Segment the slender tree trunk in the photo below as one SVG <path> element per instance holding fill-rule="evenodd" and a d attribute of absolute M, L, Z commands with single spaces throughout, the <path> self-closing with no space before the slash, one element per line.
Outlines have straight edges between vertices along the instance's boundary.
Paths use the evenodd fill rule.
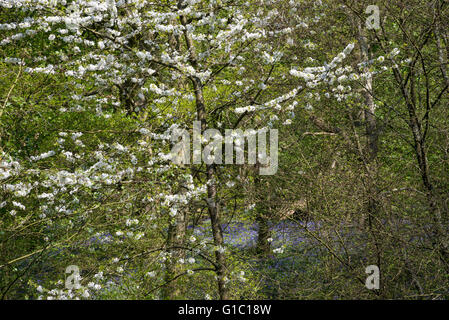
<path fill-rule="evenodd" d="M 270 244 L 268 240 L 270 236 L 269 222 L 267 218 L 264 214 L 263 212 L 258 212 L 257 215 L 256 219 L 258 227 L 258 236 L 256 252 L 263 257 L 269 255 L 270 251 Z"/>
<path fill-rule="evenodd" d="M 441 212 L 439 208 L 437 199 L 438 195 L 434 189 L 433 183 L 430 178 L 430 172 L 428 163 L 426 143 L 426 136 L 423 132 L 423 126 L 417 112 L 415 93 L 415 85 L 413 67 L 410 76 L 410 91 L 405 87 L 403 78 L 397 67 L 393 67 L 393 72 L 402 94 L 409 115 L 409 119 L 408 123 L 413 137 L 414 145 L 414 151 L 418 164 L 421 178 L 427 197 L 429 208 L 434 224 L 433 231 L 434 235 L 433 244 L 434 248 L 439 252 L 440 258 L 445 268 L 449 273 L 449 248 L 447 242 L 447 238 Z"/>
<path fill-rule="evenodd" d="M 256 222 L 258 226 L 258 235 L 256 248 L 256 252 L 262 257 L 267 256 L 270 252 L 270 244 L 268 240 L 270 236 L 269 222 L 267 214 L 267 207 L 263 202 L 268 200 L 259 196 L 264 194 L 261 184 L 261 179 L 258 174 L 259 170 L 259 164 L 255 166 L 255 182 L 254 182 L 256 198 Z"/>
<path fill-rule="evenodd" d="M 364 98 L 364 116 L 365 124 L 366 144 L 365 153 L 360 155 L 364 159 L 366 170 L 366 186 L 367 202 L 366 206 L 368 229 L 372 237 L 373 241 L 376 263 L 379 269 L 381 269 L 382 260 L 380 243 L 375 224 L 379 214 L 378 194 L 379 192 L 376 184 L 377 170 L 378 140 L 379 135 L 377 122 L 375 114 L 376 109 L 376 105 L 374 101 L 373 80 L 372 75 L 369 75 L 364 82 L 364 87 L 362 91 Z M 371 57 L 369 45 L 360 19 L 357 26 L 359 42 L 361 54 L 361 60 L 364 62 L 369 61 Z M 364 71 L 369 73 L 368 68 Z"/>
<path fill-rule="evenodd" d="M 436 16 L 434 27 L 434 33 L 436 40 L 440 65 L 441 73 L 442 71 L 443 78 L 447 87 L 447 91 L 449 94 L 449 80 L 448 63 L 448 59 L 445 51 L 443 48 L 442 34 L 441 21 L 441 14 L 439 5 L 439 1 L 435 2 L 435 6 Z"/>
<path fill-rule="evenodd" d="M 206 174 L 208 182 L 207 187 L 207 193 L 208 197 L 207 201 L 208 205 L 208 210 L 210 218 L 214 244 L 218 248 L 215 252 L 216 264 L 217 282 L 220 299 L 225 300 L 229 299 L 229 291 L 226 285 L 227 279 L 227 274 L 226 261 L 224 253 L 221 249 L 224 249 L 224 241 L 221 226 L 220 215 L 217 198 L 217 188 L 215 168 L 213 164 L 211 164 L 206 166 Z M 197 120 L 201 122 L 201 129 L 203 133 L 207 128 L 207 117 L 204 100 L 203 87 L 200 79 L 195 76 L 191 76 L 190 79 L 194 88 L 197 114 Z M 185 16 L 180 16 L 181 23 L 184 27 L 184 36 L 189 54 L 189 61 L 195 69 L 197 66 L 197 59 L 195 47 L 192 39 L 188 32 L 187 25 L 189 25 Z M 183 1 L 181 0 L 178 3 L 179 10 L 183 8 Z"/>
<path fill-rule="evenodd" d="M 208 165 L 207 170 L 207 175 L 208 181 L 213 181 L 208 187 L 208 207 L 209 215 L 211 220 L 211 224 L 214 241 L 215 246 L 219 248 L 224 248 L 223 245 L 224 243 L 220 221 L 219 210 L 216 199 L 217 193 L 215 178 L 215 172 L 213 166 Z M 219 294 L 221 300 L 225 300 L 229 299 L 228 289 L 226 286 L 227 271 L 226 268 L 226 262 L 224 254 L 221 250 L 216 250 L 215 255 L 217 267 L 216 274 L 217 272 L 217 281 Z"/>
<path fill-rule="evenodd" d="M 168 249 L 167 251 L 171 254 L 169 258 L 167 258 L 166 263 L 165 279 L 163 280 L 167 283 L 162 290 L 162 299 L 167 300 L 172 300 L 182 298 L 183 293 L 180 287 L 176 286 L 176 282 L 171 280 L 177 275 L 183 272 L 183 267 L 178 261 L 180 259 L 185 257 L 185 251 L 179 248 L 184 246 L 185 241 L 186 223 L 186 212 L 183 211 L 178 213 L 175 218 L 175 224 L 170 224 L 168 232 L 167 242 L 166 244 Z"/>

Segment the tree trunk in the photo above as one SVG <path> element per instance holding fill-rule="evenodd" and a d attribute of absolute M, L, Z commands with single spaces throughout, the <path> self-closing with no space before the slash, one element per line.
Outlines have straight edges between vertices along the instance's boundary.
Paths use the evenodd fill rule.
<path fill-rule="evenodd" d="M 266 201 L 270 201 L 265 198 L 260 196 L 264 194 L 261 184 L 261 179 L 259 175 L 259 163 L 255 167 L 255 182 L 254 182 L 256 198 L 256 222 L 258 226 L 258 233 L 256 249 L 257 254 L 263 257 L 269 255 L 270 251 L 270 243 L 268 240 L 270 236 L 269 222 L 267 214 L 267 206 L 263 204 Z"/>
<path fill-rule="evenodd" d="M 360 155 L 364 160 L 366 171 L 366 190 L 367 200 L 366 204 L 367 220 L 367 224 L 368 231 L 373 240 L 374 250 L 374 257 L 377 267 L 381 269 L 382 258 L 381 257 L 381 250 L 379 238 L 375 224 L 379 214 L 379 210 L 378 197 L 379 191 L 376 184 L 377 168 L 378 142 L 378 135 L 379 137 L 377 122 L 375 114 L 376 106 L 374 101 L 373 80 L 372 75 L 369 75 L 364 82 L 364 87 L 362 91 L 364 98 L 364 117 L 365 123 L 366 145 L 364 153 Z M 371 57 L 369 45 L 360 19 L 357 26 L 359 43 L 361 54 L 361 62 L 369 61 Z M 370 73 L 367 67 L 365 72 Z"/>
<path fill-rule="evenodd" d="M 183 266 L 177 262 L 181 259 L 185 257 L 185 251 L 179 248 L 184 246 L 185 241 L 186 221 L 187 221 L 185 212 L 179 212 L 175 218 L 175 224 L 170 224 L 168 232 L 167 242 L 166 244 L 168 249 L 167 251 L 172 255 L 165 261 L 166 268 L 164 280 L 166 284 L 162 289 L 162 300 L 172 300 L 182 298 L 182 293 L 181 288 L 176 286 L 176 282 L 171 280 L 177 275 L 183 272 Z"/>
<path fill-rule="evenodd" d="M 212 232 L 215 246 L 217 249 L 215 250 L 216 266 L 217 282 L 219 295 L 221 300 L 225 300 L 229 299 L 229 292 L 226 286 L 227 276 L 226 259 L 223 251 L 224 245 L 217 199 L 217 186 L 215 178 L 216 177 L 214 164 L 206 165 L 207 178 L 208 182 L 207 187 L 208 200 L 207 198 L 209 216 L 210 216 Z M 204 100 L 203 87 L 200 79 L 195 76 L 189 76 L 194 89 L 197 114 L 197 120 L 201 122 L 201 129 L 203 133 L 207 128 L 207 117 Z M 188 23 L 185 16 L 180 16 L 181 23 L 184 27 L 184 36 L 189 54 L 189 61 L 195 69 L 197 66 L 197 59 L 195 47 L 187 28 Z M 178 8 L 183 9 L 182 1 L 178 1 Z"/>

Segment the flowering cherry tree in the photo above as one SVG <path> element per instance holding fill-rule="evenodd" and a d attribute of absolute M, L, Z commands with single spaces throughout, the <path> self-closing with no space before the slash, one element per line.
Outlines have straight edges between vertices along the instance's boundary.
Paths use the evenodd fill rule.
<path fill-rule="evenodd" d="M 233 206 L 229 193 L 241 182 L 238 169 L 216 164 L 177 166 L 170 159 L 171 133 L 178 128 L 190 128 L 194 120 L 201 122 L 201 131 L 211 128 L 219 130 L 253 128 L 259 130 L 290 124 L 300 101 L 306 101 L 306 110 L 312 109 L 311 101 L 321 94 L 319 88 L 330 88 L 324 97 L 342 101 L 352 95 L 349 83 L 367 75 L 343 64 L 354 48 L 353 42 L 342 48 L 340 53 L 326 65 L 308 66 L 304 58 L 285 50 L 285 46 L 295 46 L 293 38 L 308 27 L 306 18 L 291 10 L 286 13 L 287 24 L 280 20 L 277 7 L 288 2 L 279 0 L 254 1 L 224 0 L 149 1 L 145 0 L 64 1 L 44 0 L 0 0 L 2 14 L 0 47 L 5 55 L 4 61 L 17 71 L 17 78 L 24 76 L 58 82 L 60 91 L 49 93 L 43 102 L 34 95 L 27 101 L 19 102 L 8 96 L 1 112 L 21 104 L 40 104 L 59 122 L 49 133 L 51 143 L 35 148 L 39 153 L 14 155 L 3 149 L 0 170 L 2 207 L 8 214 L 1 227 L 12 242 L 28 232 L 35 234 L 33 243 L 26 246 L 23 252 L 13 250 L 2 262 L 0 268 L 12 270 L 14 264 L 23 260 L 31 268 L 43 255 L 69 251 L 66 264 L 89 265 L 88 279 L 80 278 L 81 286 L 67 289 L 62 282 L 33 284 L 44 298 L 78 298 L 101 297 L 102 289 L 115 290 L 119 285 L 114 279 L 131 279 L 129 272 L 139 264 L 138 274 L 145 285 L 140 292 L 152 296 L 161 288 L 163 298 L 175 297 L 177 293 L 169 286 L 179 278 L 202 272 L 214 272 L 218 293 L 206 292 L 222 299 L 230 298 L 229 288 L 234 281 L 242 281 L 243 276 L 234 270 L 228 258 L 222 230 L 225 215 Z M 204 208 L 210 220 L 210 238 L 192 233 L 188 226 L 190 219 Z M 94 245 L 101 244 L 98 261 L 90 261 L 89 253 Z M 73 258 L 74 252 L 80 252 L 79 261 Z M 289 1 L 288 6 L 296 8 L 295 1 Z M 195 265 L 198 259 L 206 264 Z"/>

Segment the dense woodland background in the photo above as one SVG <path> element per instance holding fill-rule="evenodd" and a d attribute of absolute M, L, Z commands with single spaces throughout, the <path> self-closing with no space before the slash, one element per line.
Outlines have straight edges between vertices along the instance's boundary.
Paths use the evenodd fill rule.
<path fill-rule="evenodd" d="M 449 295 L 449 104 L 449 2 L 441 0 L 363 0 L 355 1 L 333 0 L 126 0 L 0 0 L 0 298 L 5 299 L 447 299 Z M 250 129 L 275 128 L 279 130 L 279 170 L 272 176 L 259 175 L 259 165 L 176 165 L 167 158 L 171 147 L 170 134 L 176 127 L 191 130 L 194 119 L 201 121 L 202 129 Z M 365 267 L 376 264 L 380 270 L 379 290 L 367 290 Z M 373 5 L 380 9 L 378 29 L 365 23 L 374 14 L 366 9 Z M 80 269 L 79 287 L 71 288 L 65 284 L 75 283 L 73 265 Z"/>

